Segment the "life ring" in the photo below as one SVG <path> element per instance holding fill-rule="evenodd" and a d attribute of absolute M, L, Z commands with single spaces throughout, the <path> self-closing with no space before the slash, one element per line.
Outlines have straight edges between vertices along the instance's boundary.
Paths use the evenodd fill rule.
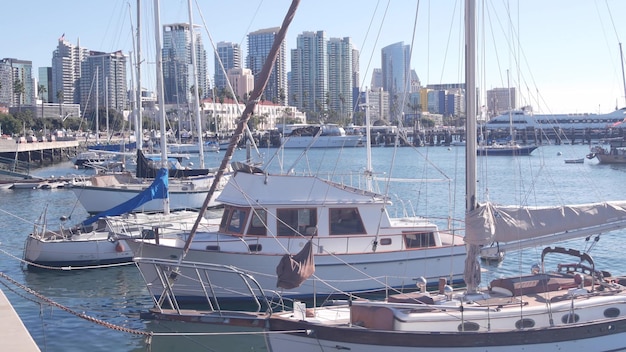
<path fill-rule="evenodd" d="M 123 244 L 119 241 L 118 241 L 115 247 L 115 250 L 118 252 L 124 252 L 125 250 L 125 248 Z"/>

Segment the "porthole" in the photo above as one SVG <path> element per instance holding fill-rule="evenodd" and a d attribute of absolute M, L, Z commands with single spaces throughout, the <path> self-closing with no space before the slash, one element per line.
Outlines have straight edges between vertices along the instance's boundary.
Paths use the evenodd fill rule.
<path fill-rule="evenodd" d="M 477 323 L 471 322 L 466 322 L 458 325 L 458 331 L 478 331 L 480 327 Z"/>
<path fill-rule="evenodd" d="M 606 308 L 608 309 L 604 310 L 604 316 L 608 318 L 614 318 L 619 316 L 620 314 L 620 310 L 617 308 Z"/>
<path fill-rule="evenodd" d="M 220 246 L 216 245 L 207 245 L 205 249 L 208 251 L 220 251 Z"/>
<path fill-rule="evenodd" d="M 535 324 L 534 320 L 525 318 L 518 320 L 515 324 L 516 329 L 521 329 L 532 328 L 536 325 Z"/>
<path fill-rule="evenodd" d="M 562 323 L 566 324 L 577 323 L 579 320 L 580 319 L 578 315 L 574 313 L 575 314 L 568 313 L 563 316 L 561 320 L 562 320 Z"/>

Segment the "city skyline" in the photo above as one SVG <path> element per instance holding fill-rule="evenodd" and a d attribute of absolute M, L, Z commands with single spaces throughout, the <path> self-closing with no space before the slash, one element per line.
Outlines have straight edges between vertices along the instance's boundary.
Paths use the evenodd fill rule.
<path fill-rule="evenodd" d="M 485 46 L 486 63 L 479 65 L 480 84 L 486 89 L 511 86 L 519 89 L 519 105 L 533 105 L 536 111 L 547 113 L 568 112 L 607 112 L 625 105 L 618 43 L 622 34 L 626 32 L 626 24 L 613 21 L 626 10 L 626 3 L 618 1 L 552 1 L 547 3 L 527 0 L 498 2 L 479 12 L 489 18 L 478 28 L 492 28 L 486 32 L 500 32 L 498 36 L 488 33 L 479 38 Z M 409 45 L 413 39 L 413 22 L 417 22 L 410 66 L 418 75 L 422 85 L 459 82 L 463 80 L 460 33 L 462 29 L 462 7 L 455 1 L 422 1 L 417 16 L 415 3 L 366 1 L 357 3 L 320 1 L 312 3 L 303 0 L 290 29 L 286 44 L 288 52 L 296 47 L 296 37 L 306 31 L 325 31 L 328 38 L 351 37 L 355 48 L 360 52 L 361 90 L 371 85 L 372 70 L 381 67 L 381 48 L 399 42 Z M 16 22 L 21 16 L 7 16 L 5 27 L 18 29 L 0 39 L 0 57 L 32 61 L 34 77 L 40 67 L 50 66 L 58 37 L 65 33 L 67 40 L 92 50 L 107 52 L 121 50 L 126 54 L 132 50 L 131 18 L 135 26 L 135 4 L 121 1 L 83 3 L 79 1 L 68 0 L 63 5 L 27 1 L 2 5 L 10 13 L 27 14 L 28 21 Z M 290 2 L 276 0 L 254 1 L 230 1 L 200 4 L 203 16 L 194 8 L 194 23 L 201 26 L 208 59 L 209 77 L 213 77 L 213 48 L 207 34 L 208 29 L 214 42 L 226 41 L 241 44 L 243 57 L 247 57 L 246 36 L 250 32 L 279 25 Z M 142 52 L 147 64 L 141 70 L 147 75 L 153 71 L 154 53 L 153 28 L 152 1 L 143 1 L 142 20 Z M 187 1 L 161 1 L 161 24 L 188 22 Z M 512 55 L 505 50 L 496 56 L 491 48 L 497 40 L 499 49 L 511 48 Z M 508 44 L 501 37 L 519 37 L 515 44 Z M 150 89 L 153 79 L 148 76 L 142 83 Z M 506 18 L 511 18 L 513 25 L 506 25 Z M 521 62 L 520 69 L 513 67 L 515 62 Z"/>

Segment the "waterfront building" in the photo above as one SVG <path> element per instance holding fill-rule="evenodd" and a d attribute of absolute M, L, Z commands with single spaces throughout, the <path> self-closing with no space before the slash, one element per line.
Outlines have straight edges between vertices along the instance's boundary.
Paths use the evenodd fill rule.
<path fill-rule="evenodd" d="M 193 70 L 191 56 L 191 38 L 192 32 L 188 23 L 177 23 L 171 24 L 163 25 L 163 48 L 162 52 L 164 84 L 164 91 L 165 95 L 164 100 L 165 104 L 186 104 L 192 101 L 191 94 L 193 83 Z M 199 30 L 200 26 L 194 25 L 193 33 L 194 37 L 198 78 L 197 76 L 198 86 L 202 98 L 208 96 L 209 90 L 207 75 L 207 59 L 206 52 L 202 43 L 202 37 Z"/>
<path fill-rule="evenodd" d="M 390 100 L 390 113 L 391 121 L 395 121 L 401 116 L 405 109 L 402 103 L 404 94 L 410 92 L 411 84 L 410 55 L 410 45 L 404 45 L 404 42 L 398 42 L 385 47 L 381 49 L 382 82 L 382 86 L 385 91 L 389 92 Z"/>
<path fill-rule="evenodd" d="M 0 92 L 0 103 L 10 107 L 29 105 L 33 105 L 35 101 L 35 92 L 36 94 L 35 82 L 32 75 L 32 61 L 13 59 L 15 58 L 5 58 L 0 61 L 0 81 L 1 85 Z M 16 93 L 16 83 L 21 85 L 21 92 Z"/>
<path fill-rule="evenodd" d="M 127 60 L 126 56 L 120 51 L 109 53 L 90 51 L 81 66 L 80 91 L 80 103 L 82 111 L 92 111 L 96 108 L 95 99 L 97 99 L 99 107 L 113 109 L 119 112 L 128 109 L 127 78 L 126 74 L 127 70 L 126 64 Z M 96 90 L 98 94 L 96 97 Z"/>
<path fill-rule="evenodd" d="M 313 32 L 307 31 L 298 35 L 296 48 L 291 50 L 291 81 L 290 104 L 298 107 L 301 111 L 308 112 L 320 112 L 327 109 L 326 98 L 326 94 L 328 91 L 328 59 L 325 32 L 321 31 Z"/>
<path fill-rule="evenodd" d="M 222 90 L 228 89 L 227 80 L 227 74 L 230 69 L 242 69 L 242 55 L 240 45 L 236 43 L 226 42 L 219 42 L 216 46 L 216 50 L 214 64 L 214 85 L 218 92 Z"/>
<path fill-rule="evenodd" d="M 337 121 L 342 122 L 351 116 L 352 108 L 353 66 L 353 46 L 349 37 L 342 38 L 330 38 L 327 45 L 328 63 L 328 95 L 327 97 L 329 113 L 338 117 Z"/>
<path fill-rule="evenodd" d="M 487 110 L 489 117 L 497 116 L 504 112 L 516 109 L 516 89 L 513 87 L 509 88 L 494 88 L 490 90 L 487 90 Z"/>
<path fill-rule="evenodd" d="M 251 70 L 242 68 L 232 68 L 228 70 L 227 78 L 230 82 L 237 100 L 241 100 L 245 101 L 254 88 L 254 77 Z"/>
<path fill-rule="evenodd" d="M 38 96 L 38 99 L 44 102 L 52 102 L 53 100 L 52 75 L 52 67 L 38 67 L 38 86 L 41 85 L 46 89 L 42 96 Z M 38 92 L 38 87 L 37 90 Z"/>
<path fill-rule="evenodd" d="M 81 73 L 81 66 L 84 59 L 90 53 L 87 49 L 80 46 L 80 41 L 75 46 L 65 39 L 65 33 L 58 40 L 58 44 L 52 55 L 52 92 L 53 102 L 58 103 L 80 103 L 79 81 Z"/>
<path fill-rule="evenodd" d="M 286 106 L 288 98 L 287 61 L 287 51 L 285 41 L 282 42 L 267 85 L 264 91 L 262 100 L 270 101 L 276 104 Z M 247 43 L 248 47 L 247 58 L 247 66 L 255 77 L 260 73 L 272 46 L 276 35 L 281 28 L 277 27 L 259 30 L 249 33 Z"/>

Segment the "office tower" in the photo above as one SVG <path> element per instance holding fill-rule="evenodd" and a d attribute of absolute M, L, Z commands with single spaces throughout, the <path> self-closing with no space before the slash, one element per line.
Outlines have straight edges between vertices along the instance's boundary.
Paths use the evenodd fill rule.
<path fill-rule="evenodd" d="M 80 43 L 74 45 L 65 40 L 65 33 L 58 40 L 58 45 L 53 53 L 52 62 L 52 88 L 53 102 L 58 103 L 80 103 L 79 80 L 81 73 L 81 65 L 84 57 L 88 55 L 88 49 L 80 47 Z"/>
<path fill-rule="evenodd" d="M 46 91 L 42 95 L 37 98 L 43 102 L 49 103 L 53 101 L 53 95 L 54 97 L 52 86 L 52 67 L 38 67 L 38 78 L 39 82 L 38 85 L 42 85 Z"/>
<path fill-rule="evenodd" d="M 216 51 L 214 65 L 214 84 L 217 91 L 228 89 L 227 80 L 227 74 L 230 69 L 241 69 L 242 67 L 241 57 L 242 53 L 239 44 L 228 42 L 219 42 L 216 46 Z M 221 60 L 222 65 L 219 64 Z"/>
<path fill-rule="evenodd" d="M 91 51 L 84 61 L 81 66 L 80 90 L 81 96 L 80 102 L 82 111 L 94 111 L 96 99 L 100 108 L 106 108 L 115 110 L 119 112 L 128 108 L 128 101 L 126 71 L 126 65 L 127 59 L 121 51 L 110 53 Z M 95 95 L 97 90 L 98 96 Z"/>
<path fill-rule="evenodd" d="M 0 59 L 0 82 L 3 86 L 0 90 L 0 103 L 4 104 L 10 107 L 35 104 L 35 83 L 32 74 L 32 61 L 20 60 L 12 58 Z M 21 89 L 17 89 L 17 84 L 21 85 Z"/>
<path fill-rule="evenodd" d="M 247 66 L 255 77 L 260 73 L 272 46 L 279 27 L 274 27 L 255 31 L 248 34 L 248 43 Z M 287 105 L 288 95 L 287 76 L 286 53 L 286 45 L 284 41 L 280 47 L 278 56 L 275 62 L 267 85 L 262 96 L 264 100 L 273 102 L 279 105 Z"/>
<path fill-rule="evenodd" d="M 397 121 L 401 116 L 405 108 L 402 104 L 404 94 L 410 92 L 411 82 L 410 57 L 410 46 L 406 45 L 402 42 L 397 42 L 381 49 L 382 81 L 383 90 L 389 92 L 390 106 L 390 117 L 392 121 Z"/>
<path fill-rule="evenodd" d="M 191 33 L 189 23 L 177 23 L 175 24 L 168 24 L 163 26 L 163 49 L 162 53 L 163 65 L 164 87 L 165 94 L 164 101 L 165 104 L 186 104 L 192 101 L 191 94 L 193 83 L 193 71 L 190 46 L 191 44 Z M 207 61 L 206 52 L 202 43 L 200 32 L 197 30 L 200 26 L 194 26 L 194 35 L 197 69 L 198 75 L 197 79 L 201 98 L 207 96 L 209 89 L 207 79 Z"/>
<path fill-rule="evenodd" d="M 353 46 L 349 37 L 343 38 L 330 38 L 327 45 L 328 65 L 328 92 L 327 101 L 329 105 L 329 117 L 338 117 L 337 121 L 342 123 L 344 119 L 351 117 L 352 105 L 353 67 Z"/>
<path fill-rule="evenodd" d="M 294 105 L 304 112 L 321 112 L 327 109 L 326 96 L 328 89 L 328 60 L 326 39 L 324 31 L 310 32 L 308 31 L 298 35 L 296 49 L 291 49 L 291 87 L 293 91 L 289 93 L 290 105 Z"/>

